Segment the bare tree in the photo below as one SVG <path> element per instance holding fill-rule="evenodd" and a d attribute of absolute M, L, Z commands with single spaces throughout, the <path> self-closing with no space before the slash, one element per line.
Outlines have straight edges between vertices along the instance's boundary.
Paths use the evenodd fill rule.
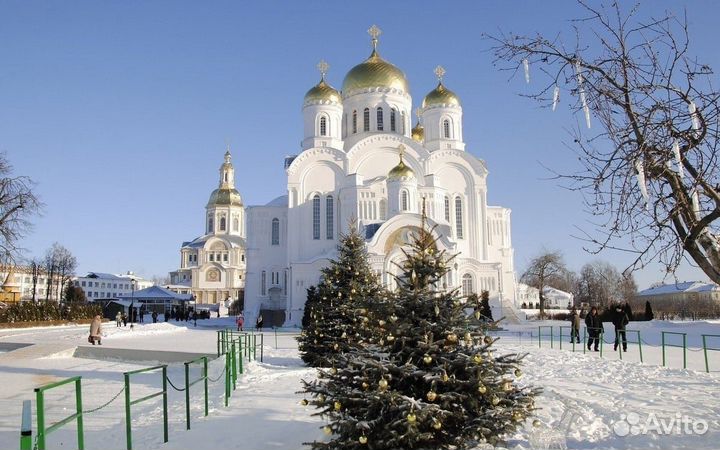
<path fill-rule="evenodd" d="M 16 256 L 18 252 L 17 243 L 32 228 L 28 218 L 38 213 L 41 205 L 33 190 L 34 184 L 27 176 L 14 176 L 12 167 L 4 153 L 0 153 L 0 253 Z"/>
<path fill-rule="evenodd" d="M 637 6 L 626 12 L 618 1 L 610 7 L 594 7 L 583 1 L 578 1 L 586 16 L 573 21 L 574 42 L 564 42 L 562 37 L 524 36 L 509 34 L 489 36 L 496 61 L 504 70 L 534 72 L 533 79 L 544 79 L 531 97 L 554 109 L 561 92 L 569 93 L 577 100 L 572 108 L 584 116 L 588 127 L 596 121 L 599 131 L 585 137 L 579 125 L 572 133 L 581 168 L 577 173 L 555 175 L 566 180 L 569 188 L 581 191 L 592 216 L 602 218 L 594 230 L 585 230 L 583 238 L 590 243 L 588 250 L 594 252 L 609 248 L 632 252 L 635 260 L 627 269 L 634 270 L 655 259 L 664 264 L 668 273 L 673 273 L 684 257 L 690 257 L 715 283 L 720 283 L 720 194 L 719 139 L 720 95 L 711 83 L 712 69 L 689 56 L 689 32 L 686 18 L 678 18 L 668 13 L 658 18 L 640 19 Z"/>
<path fill-rule="evenodd" d="M 544 250 L 541 254 L 531 260 L 528 267 L 521 278 L 523 282 L 539 290 L 540 318 L 544 318 L 545 302 L 544 289 L 553 284 L 561 281 L 565 278 L 567 270 L 561 253 L 557 251 L 548 251 Z"/>
<path fill-rule="evenodd" d="M 627 275 L 623 275 L 613 266 L 607 262 L 598 260 L 586 264 L 581 268 L 578 285 L 578 299 L 582 302 L 605 307 L 612 304 L 630 301 L 635 295 L 637 291 L 637 287 L 631 274 Z"/>
<path fill-rule="evenodd" d="M 52 294 L 55 279 L 56 279 L 57 267 L 58 263 L 57 260 L 57 253 L 54 251 L 57 244 L 56 242 L 51 248 L 47 250 L 43 260 L 45 275 L 46 273 L 46 283 L 45 302 L 49 301 Z"/>
<path fill-rule="evenodd" d="M 28 266 L 30 270 L 32 287 L 32 300 L 33 302 L 37 301 L 37 289 L 40 276 L 43 270 L 43 261 L 39 258 L 34 257 L 28 262 Z"/>
<path fill-rule="evenodd" d="M 77 260 L 68 249 L 61 245 L 54 243 L 53 248 L 56 253 L 57 267 L 57 277 L 58 293 L 65 293 L 65 286 L 70 283 L 71 278 L 74 276 L 77 268 Z"/>

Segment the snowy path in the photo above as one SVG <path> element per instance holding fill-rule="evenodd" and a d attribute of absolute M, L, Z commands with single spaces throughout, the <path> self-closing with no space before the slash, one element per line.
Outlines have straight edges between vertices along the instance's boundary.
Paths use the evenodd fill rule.
<path fill-rule="evenodd" d="M 521 346 L 517 339 L 507 336 L 497 342 L 498 352 L 528 352 L 521 381 L 545 389 L 537 400 L 539 419 L 546 425 L 537 429 L 530 427 L 509 439 L 510 448 L 527 449 L 540 440 L 579 449 L 600 448 L 634 449 L 655 448 L 681 448 L 714 449 L 720 437 L 720 374 L 680 369 L 681 361 L 675 353 L 670 360 L 673 368 L 658 367 L 658 347 L 645 347 L 646 364 L 638 364 L 632 346 L 625 361 L 617 361 L 617 354 L 610 352 L 601 359 L 598 354 L 537 347 L 537 342 L 526 340 Z M 293 336 L 280 332 L 278 350 L 270 332 L 265 339 L 265 363 L 249 362 L 227 409 L 223 404 L 223 382 L 210 384 L 210 416 L 202 418 L 200 386 L 191 391 L 193 402 L 191 431 L 185 431 L 184 394 L 173 390 L 169 393 L 170 438 L 168 444 L 162 444 L 160 400 L 133 406 L 134 448 L 178 449 L 220 447 L 254 450 L 303 448 L 302 443 L 325 438 L 320 430 L 321 420 L 310 415 L 314 411 L 300 405 L 300 380 L 313 378 L 314 371 L 303 366 L 297 354 Z M 36 386 L 74 375 L 82 375 L 85 409 L 92 409 L 111 399 L 122 387 L 122 372 L 147 366 L 152 364 L 77 358 L 72 356 L 73 347 L 83 343 L 88 330 L 84 326 L 26 330 L 5 330 L 0 333 L 0 342 L 41 343 L 0 355 L 0 448 L 17 448 L 20 410 L 23 399 L 31 399 Z M 134 331 L 107 327 L 103 347 L 210 353 L 215 350 L 215 331 L 208 321 L 196 328 L 172 323 L 138 326 Z M 677 413 L 708 421 L 709 431 L 703 435 L 660 435 L 656 433 L 620 436 L 613 425 L 629 413 L 635 413 L 644 421 L 651 413 L 660 418 L 672 418 Z M 124 449 L 125 445 L 123 400 L 121 396 L 107 407 L 85 417 L 86 449 Z M 73 398 L 70 390 L 54 394 L 50 414 L 52 422 L 70 413 Z M 138 378 L 132 389 L 133 399 L 148 394 L 159 388 L 159 375 L 151 374 Z M 75 447 L 74 424 L 51 435 L 48 441 L 50 448 Z M 182 364 L 170 364 L 168 377 L 179 386 L 183 377 Z M 222 373 L 222 359 L 210 363 L 210 377 Z M 712 332 L 718 325 L 708 325 Z"/>

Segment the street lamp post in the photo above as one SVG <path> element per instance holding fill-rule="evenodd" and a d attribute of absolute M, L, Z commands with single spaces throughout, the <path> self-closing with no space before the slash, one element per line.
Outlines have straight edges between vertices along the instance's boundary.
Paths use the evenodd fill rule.
<path fill-rule="evenodd" d="M 131 304 L 129 313 L 130 317 L 131 325 L 131 331 L 134 327 L 135 318 L 134 305 L 134 293 L 136 286 L 136 280 L 132 278 L 131 283 Z"/>

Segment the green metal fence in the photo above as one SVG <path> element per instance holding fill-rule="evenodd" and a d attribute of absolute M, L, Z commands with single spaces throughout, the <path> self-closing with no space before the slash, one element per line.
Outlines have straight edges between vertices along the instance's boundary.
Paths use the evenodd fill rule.
<path fill-rule="evenodd" d="M 570 326 L 559 326 L 560 331 L 559 332 L 559 347 L 562 351 L 563 347 L 563 337 L 571 337 L 572 351 L 575 352 L 576 346 L 576 340 L 579 344 L 579 331 L 578 329 L 577 341 L 572 331 L 574 327 Z M 564 330 L 570 330 L 568 334 L 564 334 Z"/>
<path fill-rule="evenodd" d="M 553 326 L 539 326 L 538 329 L 538 344 L 540 349 L 542 346 L 542 338 L 545 337 L 550 337 L 550 347 L 554 349 L 554 341 Z M 543 334 L 543 329 L 549 329 L 551 333 L 547 334 Z"/>
<path fill-rule="evenodd" d="M 599 339 L 599 346 L 596 343 L 596 347 L 599 347 L 599 352 L 601 358 L 603 356 L 604 330 L 603 328 L 591 328 L 585 327 L 583 333 L 583 353 L 586 353 L 586 351 L 589 351 L 588 344 L 588 330 L 596 330 L 600 334 L 596 337 L 592 337 L 591 339 Z"/>
<path fill-rule="evenodd" d="M 77 421 L 77 446 L 79 450 L 84 450 L 83 412 L 82 407 L 81 380 L 81 376 L 76 376 L 58 382 L 52 383 L 46 385 L 35 389 L 36 396 L 37 422 L 37 446 L 38 450 L 46 450 L 46 437 L 52 432 L 73 421 Z M 74 384 L 76 401 L 75 404 L 76 412 L 49 426 L 46 426 L 45 415 L 45 392 L 69 384 Z"/>
<path fill-rule="evenodd" d="M 126 372 L 124 374 L 125 390 L 125 411 L 126 433 L 126 446 L 127 450 L 132 450 L 132 437 L 131 406 L 154 398 L 159 396 L 163 396 L 163 424 L 164 442 L 168 443 L 168 407 L 167 384 L 167 365 L 154 366 L 154 367 Z M 143 373 L 151 372 L 161 370 L 162 380 L 162 390 L 148 395 L 138 399 L 131 400 L 131 376 Z"/>
<path fill-rule="evenodd" d="M 185 383 L 186 411 L 186 427 L 189 431 L 191 427 L 190 400 L 190 387 L 200 382 L 204 382 L 204 416 L 208 415 L 209 408 L 208 399 L 208 362 L 207 355 L 184 363 L 185 377 Z M 194 380 L 190 380 L 190 366 L 194 364 L 198 364 L 202 362 L 202 376 Z"/>
<path fill-rule="evenodd" d="M 716 339 L 720 339 L 720 335 L 714 335 L 702 334 L 703 349 L 706 372 L 710 372 L 708 357 L 708 351 L 720 351 L 720 348 L 716 347 L 709 347 L 707 343 L 707 338 Z"/>
<path fill-rule="evenodd" d="M 624 353 L 620 334 L 625 331 L 625 336 L 627 344 L 638 344 L 640 362 L 643 363 L 642 342 L 639 330 L 616 330 L 616 342 L 618 342 L 618 347 L 619 357 L 621 361 L 623 358 L 623 353 Z M 628 335 L 632 333 L 638 338 L 633 342 Z"/>
<path fill-rule="evenodd" d="M 32 428 L 31 405 L 31 400 L 24 400 L 22 412 L 21 427 L 20 450 L 31 450 L 33 445 L 32 440 Z"/>
<path fill-rule="evenodd" d="M 683 368 L 686 369 L 687 367 L 687 334 L 685 333 L 673 332 L 661 331 L 662 353 L 662 365 L 666 367 L 666 347 L 674 347 L 683 349 Z M 666 342 L 666 335 L 673 336 L 682 336 L 682 345 L 671 343 Z"/>

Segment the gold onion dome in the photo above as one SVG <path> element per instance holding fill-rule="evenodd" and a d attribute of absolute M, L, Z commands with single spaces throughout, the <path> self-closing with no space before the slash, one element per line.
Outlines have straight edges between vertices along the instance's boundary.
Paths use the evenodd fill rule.
<path fill-rule="evenodd" d="M 379 87 L 396 89 L 405 93 L 409 93 L 409 85 L 404 73 L 399 68 L 380 57 L 377 51 L 377 38 L 380 33 L 379 27 L 373 26 L 368 31 L 372 37 L 373 51 L 368 59 L 352 68 L 347 74 L 343 82 L 343 92 L 348 93 L 353 90 Z"/>
<path fill-rule="evenodd" d="M 424 127 L 418 122 L 415 126 L 411 131 L 411 135 L 412 139 L 418 142 L 423 142 L 424 138 Z"/>
<path fill-rule="evenodd" d="M 312 88 L 305 94 L 304 101 L 306 102 L 323 101 L 335 103 L 342 103 L 340 92 L 335 89 L 325 81 L 324 76 L 317 85 Z"/>
<path fill-rule="evenodd" d="M 238 190 L 234 188 L 218 188 L 212 192 L 210 198 L 208 202 L 208 206 L 243 206 L 242 198 Z"/>
<path fill-rule="evenodd" d="M 460 102 L 459 98 L 455 93 L 448 89 L 440 81 L 436 88 L 425 96 L 422 103 L 422 108 L 434 105 L 443 105 L 460 106 Z"/>
<path fill-rule="evenodd" d="M 398 164 L 389 171 L 388 176 L 388 180 L 400 180 L 404 178 L 415 178 L 414 171 L 408 166 L 404 164 L 403 158 L 404 146 L 400 145 L 400 160 Z"/>

